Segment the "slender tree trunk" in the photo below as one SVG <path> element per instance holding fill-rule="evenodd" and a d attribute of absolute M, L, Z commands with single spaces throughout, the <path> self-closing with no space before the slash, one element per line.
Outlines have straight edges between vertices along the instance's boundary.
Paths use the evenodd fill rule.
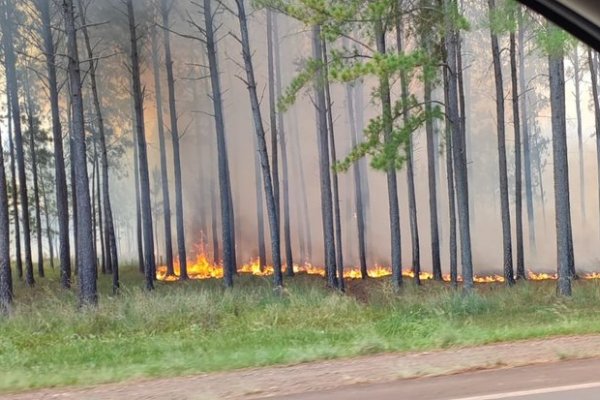
<path fill-rule="evenodd" d="M 457 250 L 456 215 L 456 201 L 454 177 L 452 136 L 453 130 L 452 121 L 449 117 L 449 112 L 447 112 L 445 121 L 446 125 L 446 143 L 445 150 L 448 198 L 449 216 L 449 250 L 450 272 L 450 279 L 451 283 L 454 288 L 458 288 L 458 273 Z M 444 80 L 444 90 L 445 104 L 450 105 L 449 80 L 451 75 L 448 70 L 448 68 L 444 68 L 443 72 Z M 449 67 L 454 65 L 454 61 L 448 59 L 446 51 L 446 63 Z M 465 108 L 461 108 L 461 116 L 465 112 Z M 444 48 L 447 49 L 446 40 L 445 40 Z M 461 128 L 465 126 L 461 124 Z"/>
<path fill-rule="evenodd" d="M 10 313 L 11 309 L 13 294 L 13 289 L 12 274 L 10 258 L 10 228 L 9 223 L 7 186 L 4 159 L 4 151 L 0 140 L 0 315 Z M 1 8 L 0 12 L 4 12 Z"/>
<path fill-rule="evenodd" d="M 187 258 L 185 242 L 185 234 L 183 204 L 183 190 L 181 166 L 180 145 L 180 136 L 178 126 L 178 118 L 176 105 L 175 88 L 175 82 L 173 70 L 173 62 L 171 54 L 170 33 L 168 29 L 163 32 L 164 37 L 165 59 L 167 77 L 171 130 L 175 179 L 175 194 L 176 216 L 177 242 L 180 270 L 180 279 L 188 280 L 187 265 Z M 161 10 L 163 26 L 170 27 L 169 16 L 170 11 L 169 9 L 168 0 L 161 0 Z"/>
<path fill-rule="evenodd" d="M 35 226 L 36 232 L 37 256 L 38 277 L 45 277 L 43 251 L 43 244 L 41 216 L 41 209 L 39 191 L 38 166 L 35 135 L 40 126 L 35 121 L 33 100 L 31 96 L 31 90 L 28 73 L 26 73 L 25 83 L 26 101 L 26 109 L 29 132 L 29 146 L 30 150 L 34 197 L 34 209 L 36 225 Z"/>
<path fill-rule="evenodd" d="M 66 172 L 64 158 L 62 128 L 60 118 L 59 98 L 56 68 L 56 58 L 51 26 L 50 0 L 38 0 L 37 4 L 40 14 L 44 43 L 44 50 L 48 75 L 48 86 L 50 94 L 54 158 L 54 171 L 57 213 L 58 213 L 59 259 L 61 271 L 60 275 L 61 287 L 70 289 L 71 281 L 71 264 L 70 253 L 68 197 Z"/>
<path fill-rule="evenodd" d="M 142 231 L 142 224 L 141 203 L 139 169 L 139 165 L 138 148 L 135 121 L 132 125 L 133 129 L 133 142 L 134 152 L 133 156 L 134 160 L 134 176 L 135 184 L 136 206 L 136 235 L 138 258 L 138 268 L 141 273 L 145 273 L 144 266 L 144 253 Z"/>
<path fill-rule="evenodd" d="M 571 296 L 571 273 L 572 245 L 568 242 L 572 240 L 569 230 L 570 226 L 570 202 L 566 130 L 566 112 L 564 78 L 564 63 L 562 55 L 549 56 L 550 97 L 552 116 L 552 130 L 555 208 L 556 223 L 558 272 L 558 293 L 563 296 Z"/>
<path fill-rule="evenodd" d="M 317 122 L 320 186 L 323 236 L 325 257 L 325 268 L 329 287 L 334 288 L 338 287 L 336 276 L 337 267 L 336 262 L 333 206 L 331 187 L 331 178 L 327 122 L 327 107 L 325 93 L 323 86 L 325 72 L 323 68 L 319 68 L 314 86 L 315 98 L 315 107 Z M 312 27 L 312 47 L 313 59 L 323 62 L 323 52 L 321 38 L 321 30 L 320 26 L 316 25 Z"/>
<path fill-rule="evenodd" d="M 269 164 L 269 159 L 268 155 L 264 129 L 261 115 L 254 74 L 246 16 L 244 0 L 236 0 L 241 37 L 242 50 L 246 73 L 246 82 L 249 92 L 251 105 L 255 128 L 256 138 L 258 146 L 257 150 L 260 156 L 262 174 L 271 238 L 272 259 L 274 272 L 274 284 L 276 288 L 282 287 L 283 283 L 281 265 L 280 242 L 278 215 L 277 207 Z"/>
<path fill-rule="evenodd" d="M 414 180 L 413 149 L 412 134 L 408 141 L 406 148 L 407 181 L 408 191 L 409 214 L 411 235 L 412 253 L 412 267 L 414 274 L 415 284 L 421 285 L 420 276 L 421 267 L 420 264 L 420 249 L 418 225 L 415 184 Z M 405 73 L 401 73 L 400 81 L 401 83 L 401 92 L 403 121 L 406 127 L 409 123 L 409 104 L 408 106 L 409 97 L 408 78 Z M 396 16 L 396 37 L 398 53 L 403 51 L 403 41 L 404 33 L 401 16 Z M 398 5 L 399 9 L 398 12 L 402 13 L 402 0 L 399 0 Z"/>
<path fill-rule="evenodd" d="M 500 52 L 497 35 L 490 29 L 491 41 L 495 80 L 496 100 L 496 114 L 499 170 L 499 181 L 503 245 L 503 263 L 504 277 L 506 282 L 509 286 L 514 284 L 514 275 L 512 249 L 512 236 L 510 210 L 508 192 L 508 180 L 506 154 L 505 123 L 505 112 L 503 82 L 502 71 L 502 62 L 500 56 Z M 491 14 L 496 11 L 495 0 L 488 0 L 489 10 L 491 20 Z"/>
<path fill-rule="evenodd" d="M 140 185 L 142 224 L 144 251 L 144 268 L 146 280 L 146 290 L 154 290 L 155 269 L 152 212 L 151 208 L 150 191 L 146 140 L 145 135 L 143 99 L 140 77 L 140 70 L 137 39 L 137 26 L 135 20 L 133 4 L 133 0 L 127 0 L 127 12 L 129 25 L 130 41 L 130 57 L 132 73 L 132 91 L 134 99 L 135 114 L 136 120 L 136 131 L 138 154 L 138 161 Z"/>
<path fill-rule="evenodd" d="M 21 119 L 21 113 L 18 94 L 19 90 L 17 81 L 16 62 L 13 33 L 14 29 L 14 6 L 11 0 L 2 0 L 0 14 L 0 24 L 2 31 L 7 84 L 10 93 L 11 111 L 13 122 L 18 174 L 20 183 L 19 190 L 21 207 L 23 239 L 25 258 L 25 270 L 26 284 L 31 287 L 34 285 L 33 267 L 31 251 L 31 238 L 29 216 L 29 201 L 27 191 L 24 150 L 23 143 Z"/>
<path fill-rule="evenodd" d="M 99 236 L 100 240 L 101 254 L 101 269 L 105 271 L 107 267 L 106 266 L 107 254 L 106 254 L 108 250 L 106 246 L 106 242 L 104 234 L 102 227 L 103 227 L 102 198 L 101 186 L 100 167 L 100 163 L 96 155 L 95 157 L 96 169 L 98 172 L 95 191 L 97 198 L 98 210 L 97 208 L 98 231 Z"/>
<path fill-rule="evenodd" d="M 223 251 L 224 282 L 226 287 L 233 287 L 233 272 L 236 268 L 234 251 L 235 243 L 235 238 L 233 234 L 233 219 L 231 203 L 231 194 L 225 130 L 223 115 L 222 96 L 220 82 L 218 61 L 216 45 L 214 34 L 213 18 L 211 0 L 203 0 L 206 35 L 206 47 L 208 56 L 210 73 L 212 99 L 215 119 L 215 128 L 217 144 L 219 186 L 221 202 L 221 227 Z"/>
<path fill-rule="evenodd" d="M 279 172 L 278 132 L 277 119 L 277 113 L 275 94 L 275 68 L 274 51 L 273 28 L 273 20 L 275 17 L 271 10 L 267 8 L 267 57 L 269 104 L 269 114 L 271 134 L 271 169 L 273 188 L 273 194 L 275 201 L 276 211 L 278 218 L 278 222 L 280 225 L 280 205 Z M 278 224 L 277 233 L 280 237 L 280 226 Z"/>
<path fill-rule="evenodd" d="M 448 104 L 447 115 L 450 121 L 452 128 L 451 143 L 452 141 L 452 153 L 454 172 L 460 236 L 463 285 L 464 290 L 468 293 L 472 291 L 474 286 L 471 246 L 470 220 L 469 213 L 469 196 L 467 180 L 468 179 L 465 152 L 465 145 L 459 123 L 460 119 L 458 105 L 458 93 L 456 72 L 457 68 L 455 61 L 457 58 L 457 37 L 456 32 L 447 13 L 446 14 L 446 24 L 447 32 L 446 39 L 447 59 L 450 64 L 448 70 L 449 77 L 448 82 Z M 451 5 L 451 2 L 445 3 Z"/>
<path fill-rule="evenodd" d="M 341 291 L 345 291 L 343 279 L 344 273 L 344 266 L 342 242 L 342 236 L 341 215 L 339 189 L 338 174 L 334 171 L 332 175 L 333 208 L 334 214 L 334 225 L 336 253 L 336 262 L 338 278 L 338 284 Z M 332 110 L 333 103 L 331 99 L 330 87 L 328 75 L 328 53 L 325 40 L 322 40 L 323 57 L 324 67 L 324 85 L 327 107 L 327 116 L 330 153 L 330 162 L 334 167 L 337 162 L 334 126 Z"/>
<path fill-rule="evenodd" d="M 518 70 L 519 76 L 519 90 L 521 98 L 520 103 L 521 109 L 520 114 L 522 123 L 521 128 L 523 140 L 523 154 L 526 204 L 528 224 L 528 236 L 530 248 L 535 252 L 536 246 L 535 223 L 533 200 L 532 171 L 531 160 L 530 133 L 528 119 L 529 119 L 528 110 L 528 95 L 525 70 L 525 34 L 524 17 L 520 6 L 518 12 L 518 20 L 519 26 L 517 38 L 519 52 L 518 56 L 519 60 Z"/>
<path fill-rule="evenodd" d="M 392 274 L 392 284 L 397 291 L 402 286 L 400 220 L 399 205 L 397 187 L 396 171 L 392 164 L 386 171 L 387 180 L 390 224 L 391 248 Z M 379 88 L 382 106 L 383 126 L 384 139 L 386 146 L 392 139 L 392 114 L 389 76 L 385 72 L 380 75 L 379 80 L 380 88 Z M 386 54 L 386 40 L 381 20 L 375 21 L 375 38 L 378 52 L 382 54 Z"/>
<path fill-rule="evenodd" d="M 596 150 L 597 171 L 599 204 L 600 209 L 600 102 L 598 90 L 598 70 L 596 62 L 593 57 L 592 49 L 588 47 L 588 60 L 590 71 L 592 86 L 592 91 L 594 108 L 595 124 Z"/>
<path fill-rule="evenodd" d="M 517 70 L 516 36 L 514 32 L 510 33 L 510 54 L 512 93 L 513 120 L 515 139 L 515 195 L 516 217 L 516 239 L 517 261 L 516 273 L 517 279 L 526 279 L 523 234 L 522 201 L 522 177 L 521 126 L 519 104 L 519 94 Z"/>
<path fill-rule="evenodd" d="M 286 276 L 294 276 L 294 268 L 292 244 L 290 214 L 289 177 L 289 166 L 286 133 L 284 127 L 283 112 L 277 112 L 277 119 L 281 157 L 283 196 L 283 233 L 285 244 Z M 283 91 L 280 50 L 280 42 L 278 18 L 278 14 L 273 14 L 273 46 L 275 67 L 276 89 L 276 94 L 277 98 L 281 98 Z"/>
<path fill-rule="evenodd" d="M 366 255 L 365 230 L 365 212 L 363 203 L 362 186 L 362 173 L 359 162 L 353 163 L 354 191 L 354 195 L 357 229 L 357 236 L 361 277 L 363 279 L 368 278 Z M 356 148 L 358 144 L 358 135 L 355 118 L 355 113 L 353 93 L 353 88 L 350 84 L 346 84 L 346 99 L 348 119 L 350 126 L 350 136 L 352 148 Z"/>
<path fill-rule="evenodd" d="M 97 305 L 97 292 L 95 275 L 96 267 L 96 261 L 93 251 L 91 217 L 91 209 L 87 168 L 84 123 L 84 112 L 81 90 L 81 80 L 76 37 L 76 31 L 74 9 L 72 0 L 63 0 L 62 4 L 65 23 L 69 61 L 68 72 L 69 70 L 70 95 L 72 107 L 73 127 L 73 157 L 72 161 L 76 167 L 75 170 L 77 206 L 77 257 L 80 287 L 80 301 L 82 305 Z"/>
<path fill-rule="evenodd" d="M 174 275 L 172 242 L 171 221 L 171 211 L 169 191 L 166 150 L 162 104 L 162 93 L 160 79 L 160 72 L 158 47 L 156 27 L 151 27 L 151 38 L 153 69 L 155 89 L 156 110 L 160 155 L 161 186 L 162 190 L 163 210 L 163 218 L 165 241 L 165 253 L 166 259 L 167 275 Z"/>
<path fill-rule="evenodd" d="M 105 248 L 103 260 L 107 270 L 113 274 L 113 293 L 116 293 L 119 287 L 118 255 L 110 195 L 109 168 L 106 140 L 106 132 L 105 128 L 101 102 L 98 90 L 96 74 L 96 65 L 87 26 L 85 11 L 83 5 L 82 0 L 78 0 L 79 10 L 80 17 L 82 21 L 82 30 L 89 61 L 89 72 L 95 112 L 98 126 L 101 161 L 101 171 L 98 176 L 102 183 L 102 201 L 99 205 L 100 213 L 103 213 L 104 217 L 100 224 L 101 234 L 104 238 L 102 243 Z"/>
<path fill-rule="evenodd" d="M 74 253 L 75 275 L 79 275 L 79 264 L 77 260 L 78 238 L 77 198 L 76 187 L 75 166 L 73 160 L 74 148 L 73 123 L 71 99 L 69 96 L 68 101 L 68 113 L 69 137 L 70 159 L 70 169 L 71 191 L 72 214 L 75 251 Z"/>
<path fill-rule="evenodd" d="M 15 264 L 19 280 L 21 280 L 23 276 L 23 270 L 21 248 L 20 221 L 19 219 L 17 178 L 16 167 L 16 161 L 15 150 L 13 141 L 12 124 L 11 120 L 12 114 L 11 109 L 10 94 L 7 89 L 7 119 L 9 142 L 10 163 L 11 179 L 11 195 L 14 218 L 15 248 Z"/>

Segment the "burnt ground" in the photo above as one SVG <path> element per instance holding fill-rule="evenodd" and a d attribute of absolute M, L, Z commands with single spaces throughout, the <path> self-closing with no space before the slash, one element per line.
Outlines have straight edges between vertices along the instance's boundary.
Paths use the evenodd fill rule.
<path fill-rule="evenodd" d="M 388 354 L 286 366 L 241 370 L 229 372 L 165 379 L 142 380 L 84 388 L 67 388 L 49 389 L 17 394 L 0 395 L 2 400 L 47 400 L 51 399 L 66 400 L 83 399 L 92 400 L 127 399 L 194 400 L 215 399 L 251 399 L 348 388 L 354 385 L 396 383 L 401 379 L 454 374 L 467 371 L 512 367 L 553 362 L 567 359 L 600 358 L 600 335 L 560 337 L 545 340 L 535 340 L 421 353 Z"/>

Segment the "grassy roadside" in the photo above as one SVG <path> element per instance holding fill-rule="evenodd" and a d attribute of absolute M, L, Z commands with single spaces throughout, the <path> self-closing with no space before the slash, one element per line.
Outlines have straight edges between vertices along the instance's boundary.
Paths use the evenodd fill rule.
<path fill-rule="evenodd" d="M 269 278 L 243 276 L 233 291 L 223 291 L 219 281 L 196 281 L 183 284 L 159 284 L 155 294 L 142 291 L 142 278 L 132 268 L 123 274 L 124 290 L 118 297 L 102 296 L 98 312 L 76 312 L 76 293 L 59 291 L 55 276 L 41 281 L 33 291 L 16 283 L 17 308 L 13 316 L 0 322 L 0 392 L 53 386 L 93 384 L 142 377 L 166 377 L 195 373 L 395 351 L 426 350 L 570 334 L 600 333 L 600 284 L 596 281 L 576 282 L 574 299 L 556 299 L 554 282 L 521 283 L 510 290 L 501 285 L 480 285 L 476 296 L 465 297 L 443 285 L 429 282 L 417 289 L 409 282 L 399 296 L 394 294 L 386 280 L 352 281 L 347 297 L 324 290 L 323 279 L 302 275 L 288 281 L 283 298 L 273 296 Z M 110 293 L 108 279 L 101 277 L 101 293 Z"/>

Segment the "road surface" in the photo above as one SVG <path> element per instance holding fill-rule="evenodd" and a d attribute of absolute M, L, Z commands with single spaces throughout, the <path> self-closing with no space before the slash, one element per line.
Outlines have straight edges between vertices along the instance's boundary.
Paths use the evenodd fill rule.
<path fill-rule="evenodd" d="M 275 397 L 280 400 L 402 400 L 552 400 L 600 400 L 600 359 L 590 359 L 588 360 L 568 361 L 524 367 L 473 372 L 441 377 L 402 380 L 390 383 L 370 385 L 356 385 L 335 390 L 298 394 L 289 396 Z"/>

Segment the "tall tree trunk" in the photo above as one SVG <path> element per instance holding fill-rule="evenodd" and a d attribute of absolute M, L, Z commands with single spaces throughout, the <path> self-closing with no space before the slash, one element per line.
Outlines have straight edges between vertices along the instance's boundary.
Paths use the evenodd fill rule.
<path fill-rule="evenodd" d="M 594 108 L 595 124 L 596 150 L 597 171 L 598 187 L 599 209 L 600 207 L 600 101 L 598 87 L 598 70 L 597 66 L 596 61 L 593 57 L 592 49 L 588 47 L 588 60 L 590 71 L 592 86 L 592 91 Z"/>
<path fill-rule="evenodd" d="M 96 154 L 95 157 L 95 167 L 98 174 L 96 181 L 96 186 L 94 192 L 96 193 L 97 199 L 96 201 L 98 205 L 97 211 L 98 231 L 100 245 L 101 255 L 101 269 L 105 271 L 107 267 L 106 268 L 107 251 L 106 242 L 102 227 L 103 227 L 102 199 L 101 185 L 100 168 L 100 163 Z M 97 151 L 95 148 L 95 152 Z"/>
<path fill-rule="evenodd" d="M 241 37 L 242 50 L 246 74 L 246 82 L 249 92 L 253 118 L 255 127 L 256 139 L 258 146 L 257 150 L 260 156 L 262 174 L 271 238 L 272 259 L 274 272 L 274 284 L 276 288 L 282 287 L 283 283 L 281 265 L 280 242 L 278 215 L 277 207 L 269 164 L 269 159 L 265 137 L 265 133 L 260 110 L 260 106 L 256 88 L 248 28 L 247 24 L 244 0 L 236 0 Z"/>
<path fill-rule="evenodd" d="M 283 233 L 285 244 L 286 276 L 294 276 L 294 268 L 291 233 L 289 183 L 289 168 L 287 144 L 287 139 L 284 127 L 283 112 L 277 112 L 277 120 L 281 158 L 283 194 Z M 280 38 L 279 33 L 278 14 L 273 14 L 273 46 L 275 67 L 276 89 L 276 94 L 277 98 L 281 98 L 283 91 L 280 50 Z"/>
<path fill-rule="evenodd" d="M 469 213 L 469 198 L 467 169 L 465 151 L 465 143 L 460 127 L 460 119 L 458 106 L 457 67 L 455 60 L 457 59 L 457 38 L 456 31 L 447 12 L 445 22 L 447 32 L 446 39 L 447 59 L 449 63 L 448 95 L 447 112 L 452 128 L 451 140 L 452 144 L 452 151 L 459 225 L 463 286 L 464 290 L 468 293 L 472 291 L 474 286 L 471 246 L 470 218 Z M 446 5 L 453 6 L 452 1 L 447 1 Z"/>
<path fill-rule="evenodd" d="M 0 24 L 2 32 L 7 83 L 10 96 L 14 133 L 18 173 L 20 186 L 19 189 L 21 208 L 23 239 L 25 258 L 25 270 L 26 284 L 31 287 L 34 285 L 33 267 L 31 251 L 31 238 L 29 216 L 29 201 L 27 191 L 24 150 L 23 143 L 21 119 L 21 113 L 18 95 L 19 91 L 17 79 L 16 64 L 16 59 L 14 47 L 14 6 L 11 0 L 2 0 L 0 14 Z"/>
<path fill-rule="evenodd" d="M 496 115 L 499 171 L 499 183 L 501 211 L 503 246 L 503 268 L 505 281 L 509 285 L 514 284 L 513 256 L 512 255 L 512 236 L 510 210 L 508 192 L 508 180 L 506 154 L 505 123 L 505 112 L 503 82 L 502 71 L 502 64 L 497 36 L 491 27 L 491 43 L 494 69 L 496 97 Z M 493 12 L 497 12 L 495 0 L 488 0 L 489 11 L 491 21 Z"/>
<path fill-rule="evenodd" d="M 512 97 L 513 119 L 515 143 L 515 195 L 516 217 L 515 221 L 516 225 L 516 239 L 517 261 L 516 273 L 517 279 L 526 279 L 523 234 L 522 201 L 522 177 L 521 126 L 519 104 L 519 94 L 517 70 L 516 36 L 514 32 L 510 32 L 510 59 L 511 69 Z"/>
<path fill-rule="evenodd" d="M 411 235 L 412 253 L 412 267 L 414 274 L 415 284 L 421 285 L 420 276 L 420 249 L 415 188 L 414 176 L 413 153 L 413 141 L 411 136 L 408 140 L 406 148 L 407 181 L 408 191 L 409 214 Z M 400 76 L 403 120 L 405 127 L 409 122 L 409 98 L 408 77 L 403 71 Z M 401 16 L 396 16 L 396 34 L 397 48 L 398 52 L 403 52 L 403 39 L 404 33 Z M 398 0 L 399 15 L 402 11 L 402 0 Z"/>
<path fill-rule="evenodd" d="M 132 125 L 133 129 L 133 144 L 134 150 L 133 154 L 134 162 L 134 178 L 135 186 L 136 208 L 136 236 L 138 259 L 138 268 L 140 272 L 145 274 L 144 263 L 144 253 L 142 231 L 141 197 L 140 192 L 140 182 L 138 149 L 135 120 Z"/>
<path fill-rule="evenodd" d="M 518 67 L 519 73 L 519 91 L 521 95 L 521 107 L 520 114 L 522 123 L 521 126 L 523 141 L 523 154 L 525 186 L 526 204 L 528 224 L 528 236 L 530 249 L 535 252 L 536 246 L 535 221 L 533 199 L 532 172 L 530 137 L 528 107 L 528 94 L 525 69 L 525 27 L 522 9 L 519 6 L 518 13 L 518 35 L 517 35 L 519 54 L 518 53 L 519 63 Z"/>
<path fill-rule="evenodd" d="M 271 135 L 271 169 L 273 189 L 273 194 L 275 201 L 276 211 L 279 225 L 280 223 L 280 203 L 279 174 L 279 163 L 278 140 L 277 112 L 275 86 L 275 68 L 274 51 L 273 28 L 273 22 L 274 16 L 272 10 L 267 9 L 267 58 L 269 105 L 269 115 Z M 280 237 L 280 227 L 278 224 L 277 228 L 277 233 Z"/>
<path fill-rule="evenodd" d="M 339 191 L 338 174 L 334 172 L 332 176 L 332 184 L 334 215 L 336 258 L 336 262 L 338 277 L 338 284 L 341 291 L 345 291 L 343 279 L 344 274 L 343 270 L 344 266 L 342 242 L 342 235 L 341 216 Z M 322 40 L 322 46 L 324 67 L 324 84 L 327 107 L 328 131 L 329 136 L 330 160 L 331 164 L 335 166 L 337 162 L 334 126 L 332 110 L 333 103 L 331 99 L 330 87 L 328 75 L 328 53 L 325 40 Z"/>
<path fill-rule="evenodd" d="M 64 158 L 63 142 L 59 103 L 59 97 L 56 68 L 56 55 L 51 27 L 50 0 L 38 0 L 36 4 L 40 12 L 44 44 L 44 53 L 46 60 L 46 66 L 48 74 L 48 85 L 50 96 L 53 140 L 56 202 L 58 218 L 58 228 L 59 244 L 60 280 L 62 288 L 70 288 L 71 282 L 71 266 L 70 251 L 68 197 L 66 172 Z"/>
<path fill-rule="evenodd" d="M 11 120 L 12 114 L 11 109 L 10 94 L 7 88 L 7 119 L 9 142 L 10 163 L 11 179 L 11 195 L 14 218 L 15 250 L 15 263 L 18 277 L 21 281 L 23 274 L 22 255 L 21 248 L 21 244 L 20 225 L 18 203 L 18 193 L 15 150 L 13 140 L 12 124 Z"/>
<path fill-rule="evenodd" d="M 446 140 L 445 151 L 446 164 L 449 217 L 449 250 L 450 272 L 450 282 L 454 288 L 458 288 L 457 240 L 456 223 L 456 202 L 453 159 L 453 145 L 452 141 L 453 125 L 457 121 L 452 121 L 449 116 L 449 110 L 446 114 L 445 125 L 446 123 Z M 444 90 L 445 104 L 450 105 L 449 81 L 451 74 L 448 70 L 448 68 L 444 68 L 443 72 L 444 82 Z M 450 67 L 454 66 L 454 60 L 449 60 L 446 52 L 446 64 Z M 445 38 L 444 48 L 446 51 L 448 42 Z M 461 118 L 466 109 L 461 108 Z M 461 128 L 465 127 L 461 123 Z"/>
<path fill-rule="evenodd" d="M 136 123 L 136 133 L 138 153 L 138 161 L 140 185 L 142 224 L 144 251 L 144 268 L 146 280 L 146 290 L 154 290 L 155 270 L 152 212 L 151 208 L 150 189 L 144 117 L 143 98 L 140 77 L 140 69 L 137 42 L 137 26 L 135 20 L 133 4 L 133 0 L 127 0 L 127 12 L 129 25 L 130 41 L 130 56 L 132 76 L 132 91 L 134 99 L 134 103 Z"/>
<path fill-rule="evenodd" d="M 156 107 L 157 125 L 159 141 L 160 158 L 161 183 L 163 206 L 163 218 L 165 241 L 165 253 L 166 259 L 167 275 L 174 275 L 172 242 L 171 221 L 171 211 L 169 191 L 166 150 L 162 104 L 162 93 L 160 79 L 160 69 L 157 37 L 156 26 L 151 27 L 151 40 L 155 93 Z"/>
<path fill-rule="evenodd" d="M 324 70 L 321 66 L 316 75 L 316 81 L 314 85 L 315 97 L 315 108 L 317 120 L 320 185 L 322 222 L 324 246 L 325 258 L 325 266 L 329 288 L 335 288 L 339 287 L 336 277 L 337 268 L 336 263 L 333 204 L 331 189 L 331 175 L 330 166 L 327 121 L 327 107 L 324 88 L 323 89 L 324 75 Z M 321 30 L 320 26 L 316 25 L 312 27 L 312 47 L 313 59 L 323 62 L 323 52 L 321 38 Z"/>
<path fill-rule="evenodd" d="M 550 98 L 552 117 L 552 135 L 555 205 L 557 247 L 558 293 L 563 296 L 571 296 L 571 263 L 572 256 L 571 252 L 572 246 L 569 242 L 573 240 L 569 232 L 570 224 L 570 201 L 566 131 L 566 112 L 564 78 L 564 63 L 562 55 L 550 55 L 549 60 Z"/>
<path fill-rule="evenodd" d="M 79 272 L 78 268 L 79 264 L 77 260 L 78 238 L 77 199 L 76 186 L 75 165 L 73 160 L 74 148 L 73 126 L 72 109 L 71 98 L 69 94 L 68 101 L 68 109 L 67 116 L 69 128 L 70 168 L 71 192 L 72 213 L 74 241 L 75 246 L 74 259 L 75 268 L 74 272 L 77 276 Z M 69 92 L 70 94 L 70 87 Z"/>
<path fill-rule="evenodd" d="M 77 260 L 79 273 L 80 291 L 80 301 L 82 305 L 97 305 L 97 292 L 95 275 L 96 267 L 96 260 L 93 251 L 93 244 L 91 220 L 91 209 L 87 168 L 85 136 L 84 127 L 84 112 L 81 88 L 81 81 L 79 61 L 76 37 L 76 31 L 74 9 L 72 0 L 64 0 L 62 2 L 69 59 L 68 67 L 70 87 L 70 96 L 72 108 L 73 148 L 72 161 L 76 167 L 75 168 L 77 207 Z"/>
<path fill-rule="evenodd" d="M 175 82 L 173 70 L 173 62 L 171 53 L 170 34 L 169 30 L 165 29 L 164 34 L 165 62 L 166 66 L 169 102 L 172 144 L 175 181 L 175 195 L 176 217 L 177 242 L 180 270 L 180 279 L 188 280 L 187 265 L 187 258 L 185 242 L 185 235 L 183 205 L 183 191 L 180 150 L 180 136 L 178 126 L 178 118 L 176 105 L 175 88 Z M 168 0 L 161 0 L 161 10 L 163 26 L 169 27 L 169 10 Z"/>
<path fill-rule="evenodd" d="M 78 0 L 79 9 L 79 13 L 82 23 L 82 29 L 89 62 L 89 72 L 95 112 L 97 120 L 99 138 L 101 162 L 101 171 L 98 176 L 102 183 L 102 199 L 100 211 L 104 217 L 100 224 L 101 234 L 104 238 L 102 243 L 105 248 L 103 260 L 107 270 L 113 274 L 113 293 L 117 291 L 120 285 L 119 280 L 119 274 L 118 255 L 110 195 L 109 168 L 106 139 L 106 133 L 100 96 L 98 90 L 96 71 L 96 63 L 93 61 L 94 57 L 86 21 L 86 15 L 82 0 Z"/>
<path fill-rule="evenodd" d="M 13 290 L 12 274 L 10 258 L 10 232 L 8 208 L 8 199 L 7 192 L 8 188 L 6 178 L 4 159 L 4 151 L 0 140 L 0 315 L 10 313 L 12 304 Z M 0 13 L 4 11 L 0 9 Z"/>
<path fill-rule="evenodd" d="M 26 111 L 29 130 L 29 144 L 31 160 L 31 166 L 33 182 L 34 200 L 34 209 L 36 225 L 35 224 L 36 233 L 37 256 L 38 277 L 45 277 L 44 265 L 43 246 L 40 197 L 39 192 L 38 166 L 35 135 L 39 128 L 39 124 L 35 122 L 35 115 L 34 117 L 35 108 L 31 94 L 31 90 L 28 72 L 26 72 L 25 77 Z"/>
<path fill-rule="evenodd" d="M 204 0 L 204 11 L 206 35 L 206 47 L 208 55 L 214 116 L 217 145 L 218 167 L 219 185 L 221 204 L 221 226 L 223 253 L 224 282 L 226 287 L 233 287 L 233 273 L 236 264 L 234 251 L 235 243 L 235 237 L 233 234 L 233 215 L 228 162 L 223 113 L 222 97 L 216 43 L 214 36 L 214 23 L 212 11 L 211 0 Z"/>
<path fill-rule="evenodd" d="M 400 217 L 397 187 L 396 171 L 392 162 L 386 173 L 387 179 L 389 210 L 391 245 L 392 277 L 392 285 L 397 290 L 401 287 L 402 283 L 401 254 Z M 382 105 L 382 111 L 383 129 L 385 145 L 388 145 L 392 139 L 392 113 L 390 89 L 389 77 L 386 72 L 382 72 L 379 77 L 380 90 L 380 98 Z M 381 20 L 375 21 L 375 38 L 378 52 L 382 54 L 386 54 L 386 40 Z"/>
<path fill-rule="evenodd" d="M 365 238 L 366 224 L 362 190 L 362 171 L 359 162 L 353 163 L 354 191 L 354 195 L 357 229 L 357 240 L 359 255 L 360 270 L 362 279 L 368 278 L 368 274 L 366 256 L 366 247 Z M 356 148 L 359 141 L 355 118 L 355 107 L 353 95 L 353 86 L 347 83 L 346 88 L 346 99 L 348 119 L 350 126 L 350 136 L 352 148 Z"/>

